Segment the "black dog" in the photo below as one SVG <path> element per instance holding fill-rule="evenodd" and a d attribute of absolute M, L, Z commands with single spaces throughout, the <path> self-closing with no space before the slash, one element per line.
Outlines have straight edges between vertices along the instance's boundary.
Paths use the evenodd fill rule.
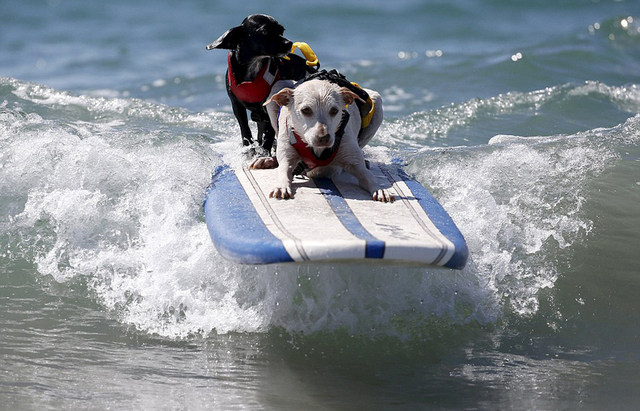
<path fill-rule="evenodd" d="M 230 29 L 214 42 L 206 46 L 207 50 L 218 49 L 226 49 L 231 50 L 228 56 L 228 68 L 226 78 L 226 88 L 231 101 L 234 114 L 240 126 L 244 146 L 249 146 L 254 142 L 248 122 L 247 110 L 251 111 L 251 119 L 257 123 L 257 142 L 266 152 L 261 155 L 269 155 L 274 143 L 275 133 L 263 104 L 269 95 L 272 85 L 278 80 L 301 80 L 308 73 L 317 71 L 318 67 L 312 68 L 307 65 L 305 59 L 290 52 L 293 43 L 283 36 L 285 28 L 271 16 L 256 14 L 245 18 L 241 25 Z"/>

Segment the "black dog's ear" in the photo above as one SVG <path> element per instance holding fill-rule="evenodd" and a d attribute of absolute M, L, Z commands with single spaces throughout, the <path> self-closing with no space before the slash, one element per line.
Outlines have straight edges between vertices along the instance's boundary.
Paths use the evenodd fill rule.
<path fill-rule="evenodd" d="M 227 49 L 232 50 L 236 48 L 239 43 L 241 39 L 245 34 L 245 30 L 243 26 L 238 26 L 228 30 L 214 42 L 206 46 L 206 50 L 219 49 Z"/>

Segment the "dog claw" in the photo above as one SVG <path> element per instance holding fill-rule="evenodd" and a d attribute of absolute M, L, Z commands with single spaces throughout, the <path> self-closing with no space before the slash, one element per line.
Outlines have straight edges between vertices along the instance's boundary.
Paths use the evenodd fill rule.
<path fill-rule="evenodd" d="M 387 191 L 388 190 L 381 189 L 376 191 L 375 191 L 372 196 L 373 201 L 378 201 L 388 203 L 386 202 L 391 203 L 395 200 L 394 196 Z"/>
<path fill-rule="evenodd" d="M 270 194 L 269 193 L 269 198 L 284 199 L 292 199 L 295 197 L 294 196 L 290 189 L 284 188 L 286 189 L 279 188 L 275 188 L 277 189 L 272 190 Z"/>
<path fill-rule="evenodd" d="M 278 162 L 276 157 L 259 157 L 253 161 L 249 167 L 251 169 L 273 169 L 278 167 Z"/>

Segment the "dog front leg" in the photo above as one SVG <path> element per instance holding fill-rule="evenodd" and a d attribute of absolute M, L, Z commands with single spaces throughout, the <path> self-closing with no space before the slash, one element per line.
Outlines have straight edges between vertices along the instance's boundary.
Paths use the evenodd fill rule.
<path fill-rule="evenodd" d="M 275 132 L 273 128 L 269 122 L 262 123 L 262 130 L 263 136 L 262 147 L 268 152 L 266 153 L 271 153 L 274 144 L 275 138 Z"/>
<path fill-rule="evenodd" d="M 266 152 L 260 153 L 260 157 L 257 158 L 251 163 L 250 168 L 255 169 L 272 169 L 278 167 L 278 162 L 276 156 L 272 156 L 270 155 L 276 133 L 268 122 L 261 121 L 257 123 L 258 127 L 258 140 Z M 262 135 L 264 135 L 264 141 L 263 139 Z"/>
<path fill-rule="evenodd" d="M 248 117 L 246 108 L 232 95 L 230 95 L 231 99 L 232 106 L 233 112 L 239 124 L 243 143 L 244 146 L 249 146 L 252 144 L 253 140 L 252 134 L 248 122 Z"/>
<path fill-rule="evenodd" d="M 392 202 L 396 199 L 387 189 L 381 188 L 379 184 L 375 181 L 375 177 L 371 171 L 372 170 L 367 169 L 363 161 L 362 164 L 347 166 L 345 166 L 345 170 L 356 177 L 360 186 L 371 194 L 374 201 L 387 202 Z"/>
<path fill-rule="evenodd" d="M 258 144 L 266 151 L 261 155 L 270 155 L 272 148 L 274 144 L 275 136 L 275 132 L 266 113 L 262 116 L 259 117 L 252 114 L 252 118 L 257 124 L 257 138 Z"/>
<path fill-rule="evenodd" d="M 270 193 L 269 197 L 279 199 L 294 199 L 294 192 L 292 188 L 293 175 L 294 169 L 300 160 L 294 148 L 286 142 L 287 137 L 287 133 L 281 130 L 281 134 L 278 138 L 277 152 L 278 168 L 274 171 L 277 173 L 276 178 L 276 186 Z"/>
<path fill-rule="evenodd" d="M 292 188 L 292 184 L 294 167 L 289 164 L 289 163 L 281 161 L 277 169 L 276 168 L 277 176 L 277 180 L 276 187 L 270 192 L 269 197 L 279 199 L 294 199 L 294 193 Z"/>

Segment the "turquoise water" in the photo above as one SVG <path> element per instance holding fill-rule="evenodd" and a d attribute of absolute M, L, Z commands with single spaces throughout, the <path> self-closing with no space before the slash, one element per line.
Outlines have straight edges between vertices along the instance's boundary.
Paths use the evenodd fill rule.
<path fill-rule="evenodd" d="M 633 1 L 331 1 L 323 3 L 194 1 L 89 2 L 60 0 L 3 2 L 0 25 L 0 410 L 62 409 L 383 410 L 617 410 L 636 409 L 640 399 L 640 330 L 638 249 L 640 222 L 640 3 Z M 470 247 L 470 263 L 464 271 L 395 266 L 351 265 L 241 266 L 225 261 L 213 248 L 203 220 L 202 200 L 216 166 L 241 162 L 239 132 L 224 89 L 225 54 L 203 47 L 255 11 L 270 14 L 284 24 L 289 39 L 310 43 L 325 68 L 337 68 L 359 84 L 378 90 L 385 100 L 385 122 L 365 154 L 379 160 L 401 159 L 409 172 L 432 191 L 458 224 Z"/>

